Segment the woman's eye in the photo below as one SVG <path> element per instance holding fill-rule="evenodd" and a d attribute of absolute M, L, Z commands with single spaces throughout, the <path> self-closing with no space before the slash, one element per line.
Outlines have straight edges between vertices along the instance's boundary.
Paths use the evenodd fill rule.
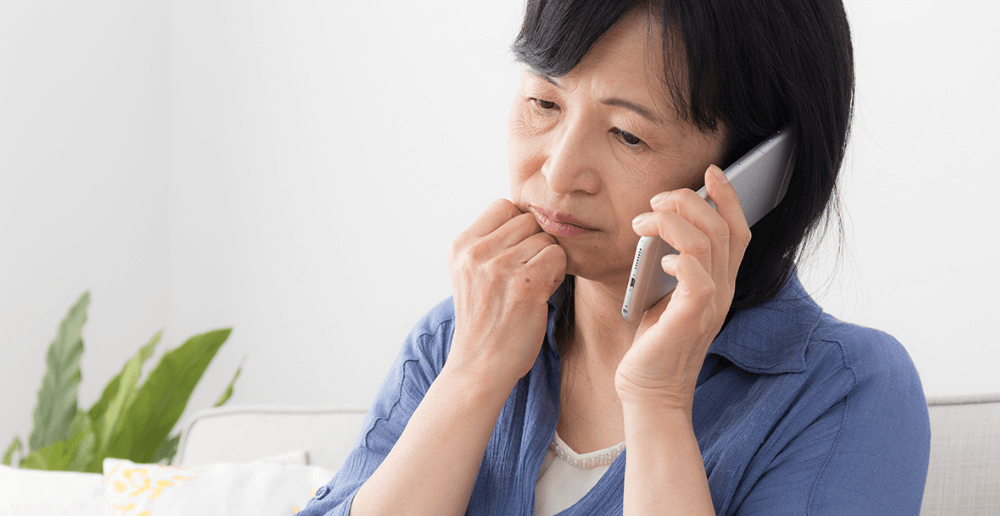
<path fill-rule="evenodd" d="M 531 100 L 535 102 L 539 107 L 543 109 L 548 110 L 555 108 L 556 104 L 553 102 L 536 98 L 531 98 Z"/>
<path fill-rule="evenodd" d="M 643 142 L 641 139 L 630 133 L 625 131 L 618 128 L 613 128 L 611 133 L 617 134 L 625 144 L 632 147 L 637 146 Z"/>

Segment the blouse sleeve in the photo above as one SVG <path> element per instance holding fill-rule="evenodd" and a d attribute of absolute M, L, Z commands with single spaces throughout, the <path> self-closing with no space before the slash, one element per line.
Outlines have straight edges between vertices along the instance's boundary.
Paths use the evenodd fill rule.
<path fill-rule="evenodd" d="M 847 389 L 833 387 L 833 382 L 812 386 L 818 389 L 829 387 L 836 393 L 826 398 L 827 406 L 822 415 L 788 443 L 756 483 L 737 511 L 741 515 L 915 515 L 919 513 L 929 459 L 930 431 L 927 407 L 917 372 L 902 346 L 890 336 L 873 330 L 864 330 L 861 342 L 828 342 L 843 371 L 844 366 L 852 379 Z"/>
<path fill-rule="evenodd" d="M 416 325 L 407 338 L 369 410 L 355 446 L 337 473 L 327 485 L 319 488 L 298 516 L 321 516 L 348 515 L 354 496 L 382 462 L 397 441 L 408 421 L 444 365 L 453 332 L 453 306 L 450 299 L 436 307 Z"/>

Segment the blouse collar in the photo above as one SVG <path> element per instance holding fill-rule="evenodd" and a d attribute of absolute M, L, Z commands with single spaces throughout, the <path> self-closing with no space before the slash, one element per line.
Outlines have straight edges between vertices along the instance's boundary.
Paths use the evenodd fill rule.
<path fill-rule="evenodd" d="M 723 357 L 742 369 L 752 373 L 765 374 L 798 373 L 806 370 L 805 353 L 808 342 L 822 315 L 822 310 L 807 294 L 794 273 L 775 298 L 762 305 L 737 312 L 711 345 L 709 352 Z"/>
<path fill-rule="evenodd" d="M 806 346 L 822 315 L 822 310 L 806 293 L 794 272 L 777 296 L 765 304 L 737 312 L 710 346 L 709 353 L 721 356 L 747 372 L 758 374 L 775 374 L 803 372 L 806 368 L 805 357 Z M 546 344 L 553 353 L 557 352 L 555 342 L 555 328 L 566 302 L 571 279 L 569 276 L 548 300 L 549 313 Z"/>

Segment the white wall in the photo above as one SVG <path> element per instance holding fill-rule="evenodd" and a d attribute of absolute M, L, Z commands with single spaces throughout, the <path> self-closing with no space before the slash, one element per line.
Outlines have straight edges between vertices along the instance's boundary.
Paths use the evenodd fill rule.
<path fill-rule="evenodd" d="M 168 348 L 197 332 L 232 325 L 235 332 L 211 366 L 188 409 L 211 405 L 241 360 L 246 363 L 231 403 L 368 404 L 405 335 L 418 317 L 450 292 L 444 250 L 492 198 L 507 195 L 505 117 L 519 76 L 507 50 L 519 21 L 521 2 L 298 2 L 165 0 L 140 6 L 112 0 L 94 0 L 86 8 L 59 1 L 4 0 L 0 28 L 0 342 L 3 364 L 0 445 L 16 432 L 26 437 L 46 348 L 64 311 L 86 287 L 93 293 L 80 400 L 86 406 L 140 344 L 161 327 Z M 985 223 L 996 178 L 1000 76 L 1000 38 L 989 35 L 998 9 L 978 2 L 849 1 L 858 63 L 857 123 L 843 185 L 848 238 L 841 266 L 833 270 L 828 248 L 803 267 L 807 284 L 834 315 L 892 332 L 907 346 L 931 395 L 1000 391 L 995 346 L 986 324 L 1000 280 L 991 265 L 1000 257 L 1000 245 Z"/>
<path fill-rule="evenodd" d="M 118 0 L 0 0 L 0 449 L 5 449 L 16 432 L 26 444 L 37 390 L 44 371 L 44 353 L 66 311 L 87 288 L 93 297 L 85 334 L 80 401 L 88 408 L 129 357 L 167 322 L 169 278 L 168 183 L 170 89 L 169 76 L 168 3 Z"/>
<path fill-rule="evenodd" d="M 507 48 L 518 20 L 519 2 L 484 4 L 459 1 L 430 3 L 400 2 L 283 3 L 262 1 L 205 2 L 194 0 L 173 1 L 173 169 L 171 191 L 172 276 L 169 329 L 175 335 L 186 335 L 211 326 L 234 325 L 233 337 L 213 364 L 212 374 L 227 375 L 246 356 L 246 366 L 233 402 L 368 404 L 412 324 L 450 291 L 445 256 L 447 244 L 493 199 L 506 194 L 506 116 L 518 77 Z M 216 393 L 201 391 L 191 403 L 204 407 Z"/>
<path fill-rule="evenodd" d="M 1000 339 L 992 331 L 991 318 L 998 307 L 1000 239 L 991 224 L 994 193 L 1000 185 L 1000 102 L 995 93 L 1000 90 L 1000 40 L 994 28 L 1000 5 L 969 0 L 945 4 L 928 0 L 848 0 L 848 11 L 852 24 L 857 63 L 856 118 L 843 183 L 847 236 L 843 268 L 834 279 L 811 281 L 828 311 L 842 318 L 889 331 L 905 345 L 921 374 L 926 393 L 933 395 L 1000 392 Z"/>

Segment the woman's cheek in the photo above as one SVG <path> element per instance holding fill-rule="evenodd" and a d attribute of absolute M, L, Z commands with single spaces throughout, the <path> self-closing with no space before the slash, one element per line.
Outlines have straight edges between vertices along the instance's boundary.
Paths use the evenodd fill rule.
<path fill-rule="evenodd" d="M 511 117 L 509 125 L 508 144 L 511 156 L 511 165 L 516 161 L 524 161 L 531 160 L 533 156 L 544 155 L 548 142 L 547 136 L 550 132 L 552 123 L 547 117 L 540 117 L 528 108 Z"/>
<path fill-rule="evenodd" d="M 517 123 L 527 137 L 531 137 L 546 133 L 550 131 L 557 126 L 562 117 L 562 112 L 559 108 L 553 109 L 543 109 L 537 105 L 534 100 L 526 99 L 521 99 L 515 107 L 517 111 Z"/>
<path fill-rule="evenodd" d="M 512 112 L 509 122 L 508 131 L 508 161 L 511 201 L 520 206 L 523 188 L 531 175 L 531 157 L 534 153 L 532 141 L 538 140 L 533 131 L 530 124 L 526 124 L 522 113 Z"/>

